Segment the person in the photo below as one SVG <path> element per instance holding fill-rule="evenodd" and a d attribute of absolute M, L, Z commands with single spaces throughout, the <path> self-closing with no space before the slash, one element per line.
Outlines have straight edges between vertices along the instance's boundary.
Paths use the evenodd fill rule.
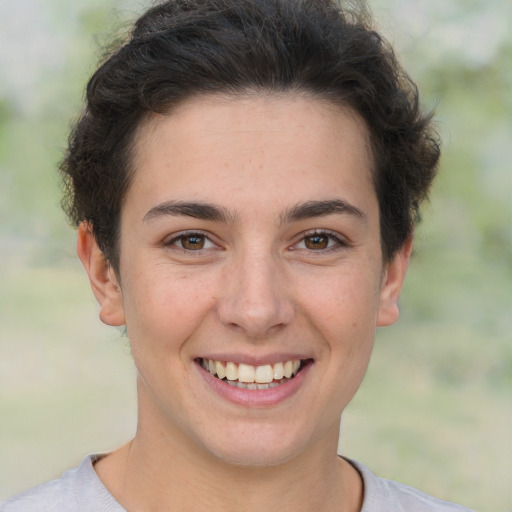
<path fill-rule="evenodd" d="M 261 510 L 349 512 L 423 511 L 452 512 L 469 509 L 428 496 L 407 486 L 375 476 L 361 463 L 339 456 L 337 449 L 341 414 L 358 389 L 367 368 L 377 327 L 391 325 L 398 319 L 398 300 L 412 249 L 414 224 L 438 168 L 439 142 L 430 117 L 420 107 L 416 86 L 401 68 L 390 46 L 373 29 L 366 9 L 351 10 L 332 0 L 171 0 L 152 7 L 136 21 L 128 41 L 111 53 L 89 80 L 84 112 L 74 127 L 61 171 L 67 192 L 63 206 L 78 230 L 78 255 L 86 269 L 105 324 L 125 327 L 137 371 L 138 425 L 134 439 L 112 453 L 87 456 L 79 467 L 57 479 L 6 501 L 1 512 L 213 510 Z"/>

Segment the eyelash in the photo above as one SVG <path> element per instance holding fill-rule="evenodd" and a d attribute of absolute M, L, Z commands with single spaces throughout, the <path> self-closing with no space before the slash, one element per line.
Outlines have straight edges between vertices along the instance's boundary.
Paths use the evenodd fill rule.
<path fill-rule="evenodd" d="M 204 250 L 212 248 L 213 247 L 201 247 L 197 249 L 189 249 L 185 247 L 176 244 L 181 240 L 182 244 L 185 239 L 190 238 L 196 237 L 202 239 L 205 244 L 209 243 L 215 246 L 210 237 L 204 233 L 199 231 L 186 231 L 178 234 L 174 236 L 169 240 L 164 242 L 164 246 L 170 249 L 187 253 L 200 253 Z"/>
<path fill-rule="evenodd" d="M 309 252 L 321 254 L 346 247 L 350 245 L 337 234 L 326 230 L 313 230 L 302 234 L 300 240 L 290 247 L 291 250 L 304 250 Z M 198 255 L 203 251 L 217 247 L 208 235 L 199 231 L 185 231 L 174 236 L 169 240 L 164 242 L 164 246 L 170 249 L 189 254 L 197 253 Z M 316 249 L 305 247 L 297 247 L 302 243 L 306 244 L 306 240 L 314 237 L 327 238 L 328 247 Z M 192 249 L 177 245 L 180 240 L 182 244 L 185 239 L 194 237 L 200 238 L 204 244 L 210 244 L 214 247 L 200 247 L 196 249 Z M 329 245 L 332 241 L 333 244 Z"/>
<path fill-rule="evenodd" d="M 320 254 L 347 247 L 349 244 L 337 234 L 327 230 L 314 230 L 302 234 L 300 240 L 291 247 L 294 250 L 306 250 L 315 253 L 320 253 Z M 307 239 L 313 238 L 314 237 L 324 237 L 328 239 L 328 244 L 331 242 L 335 242 L 331 245 L 329 245 L 325 248 L 321 249 L 313 249 L 306 247 L 296 247 L 303 242 L 305 245 Z"/>

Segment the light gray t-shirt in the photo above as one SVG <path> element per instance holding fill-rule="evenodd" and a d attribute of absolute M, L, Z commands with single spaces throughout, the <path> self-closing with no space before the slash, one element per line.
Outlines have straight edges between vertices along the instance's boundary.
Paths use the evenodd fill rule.
<path fill-rule="evenodd" d="M 87 456 L 77 468 L 66 472 L 58 479 L 37 487 L 10 499 L 0 505 L 0 512 L 127 512 L 124 508 L 115 500 L 102 483 L 93 468 L 93 462 L 96 456 Z M 371 473 L 369 469 L 357 462 L 349 461 L 361 473 L 364 484 L 364 500 L 361 512 L 475 512 L 464 507 L 429 496 L 411 487 L 393 481 L 380 478 Z"/>

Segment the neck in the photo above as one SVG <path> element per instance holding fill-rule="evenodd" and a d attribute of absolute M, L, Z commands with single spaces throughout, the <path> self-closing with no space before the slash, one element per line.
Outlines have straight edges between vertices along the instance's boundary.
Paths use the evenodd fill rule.
<path fill-rule="evenodd" d="M 227 463 L 205 450 L 181 431 L 156 430 L 148 427 L 139 417 L 138 431 L 133 441 L 98 462 L 95 467 L 100 478 L 117 501 L 127 510 L 136 510 L 142 512 L 154 512 L 164 510 L 202 510 L 230 512 L 241 510 L 248 512 L 259 511 L 266 509 L 295 512 L 318 510 L 329 512 L 359 512 L 362 504 L 362 483 L 359 474 L 349 463 L 337 456 L 338 426 L 313 445 L 292 459 L 276 465 L 254 467 Z"/>

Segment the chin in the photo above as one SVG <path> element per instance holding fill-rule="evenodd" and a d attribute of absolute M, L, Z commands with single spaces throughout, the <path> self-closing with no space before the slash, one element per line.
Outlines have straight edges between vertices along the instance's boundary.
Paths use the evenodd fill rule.
<path fill-rule="evenodd" d="M 203 445 L 212 455 L 226 464 L 247 467 L 269 467 L 282 465 L 293 459 L 306 449 L 306 443 L 302 442 L 289 431 L 283 433 L 281 429 L 277 429 L 270 426 L 253 425 L 253 427 L 236 432 L 226 430 L 226 435 L 222 438 Z"/>

